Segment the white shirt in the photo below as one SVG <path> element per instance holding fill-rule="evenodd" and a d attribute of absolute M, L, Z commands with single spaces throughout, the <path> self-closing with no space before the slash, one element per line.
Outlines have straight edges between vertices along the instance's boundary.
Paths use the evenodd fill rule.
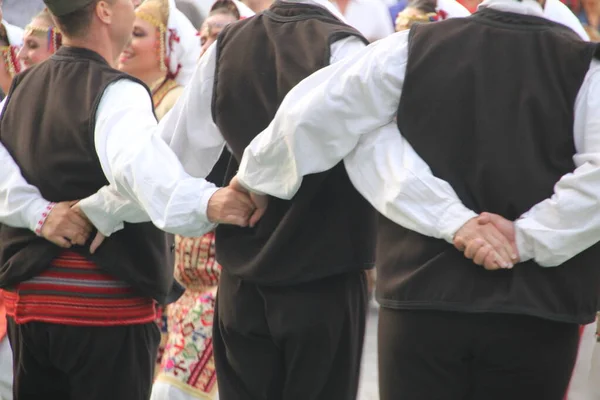
<path fill-rule="evenodd" d="M 200 236 L 214 228 L 214 224 L 208 221 L 206 214 L 208 201 L 217 188 L 203 179 L 192 177 L 186 173 L 175 155 L 157 134 L 157 122 L 152 110 L 151 99 L 146 89 L 140 84 L 127 80 L 120 80 L 110 85 L 103 94 L 98 108 L 95 129 L 95 147 L 103 170 L 112 187 L 104 187 L 95 195 L 81 202 L 84 211 L 101 232 L 109 234 L 123 227 L 122 221 L 139 222 L 151 220 L 159 228 L 168 232 L 191 236 Z M 19 168 L 4 146 L 0 146 L 0 220 L 4 223 L 33 230 L 48 204 L 42 197 L 38 189 L 28 184 L 21 175 Z M 105 201 L 103 208 L 114 210 L 120 217 L 119 221 L 105 219 L 103 213 L 97 211 L 92 205 L 100 199 Z"/>
<path fill-rule="evenodd" d="M 216 66 L 216 46 L 212 45 L 202 58 L 190 85 L 186 88 L 175 106 L 160 122 L 159 129 L 163 138 L 177 155 L 187 172 L 194 176 L 206 176 L 217 161 L 225 144 L 223 136 L 213 121 L 211 108 Z M 404 147 L 406 158 L 406 168 L 401 166 L 396 169 L 397 174 L 405 173 L 407 177 L 403 200 L 399 205 L 398 215 L 406 215 L 403 221 L 405 226 L 435 237 L 451 238 L 464 222 L 477 214 L 465 209 L 449 184 L 434 177 L 427 166 L 402 138 L 394 124 L 390 124 L 374 134 L 394 140 L 399 137 Z M 102 189 L 99 194 L 81 202 L 83 209 L 100 231 L 109 233 L 120 228 L 119 221 L 141 222 L 144 218 L 137 207 L 124 206 L 113 194 L 110 190 Z M 354 57 L 366 47 L 358 38 L 352 37 L 335 42 L 332 46 L 330 63 L 334 64 L 342 60 Z M 323 0 L 301 0 L 307 3 L 313 3 L 329 8 L 329 4 Z M 160 166 L 156 166 L 156 173 L 160 173 Z M 438 200 L 428 202 L 429 197 Z M 257 169 L 253 174 L 261 174 Z"/>
<path fill-rule="evenodd" d="M 134 223 L 152 220 L 161 229 L 186 236 L 198 236 L 215 227 L 205 219 L 207 201 L 217 188 L 201 180 L 193 179 L 185 173 L 171 151 L 162 143 L 158 143 L 156 123 L 150 107 L 147 93 L 141 86 L 129 81 L 119 81 L 108 87 L 104 94 L 97 113 L 95 143 L 103 169 L 112 185 L 102 188 L 94 195 L 80 202 L 82 209 L 98 230 L 107 236 L 123 228 L 123 221 Z M 215 46 L 203 58 L 190 86 L 171 114 L 162 121 L 161 130 L 190 175 L 203 178 L 211 171 L 224 146 L 224 140 L 212 120 L 210 108 L 215 68 Z M 0 222 L 34 231 L 49 202 L 43 199 L 38 189 L 25 181 L 17 165 L 4 146 L 0 144 Z M 353 38 L 333 43 L 331 63 L 362 49 L 365 45 Z M 325 0 L 301 0 L 310 3 L 319 4 L 343 19 L 335 7 Z M 0 103 L 0 114 L 5 106 Z"/>
<path fill-rule="evenodd" d="M 98 108 L 95 131 L 95 145 L 103 171 L 111 185 L 111 189 L 106 188 L 81 203 L 82 209 L 96 226 L 102 226 L 102 215 L 97 213 L 92 205 L 95 200 L 102 199 L 106 201 L 111 198 L 120 200 L 115 191 L 130 203 L 115 204 L 123 214 L 121 220 L 132 222 L 139 222 L 150 219 L 157 227 L 165 231 L 186 236 L 200 236 L 213 229 L 215 225 L 207 219 L 207 207 L 209 199 L 217 189 L 214 185 L 203 179 L 211 170 L 196 178 L 186 173 L 177 157 L 158 134 L 156 119 L 152 111 L 152 100 L 143 85 L 127 80 L 121 80 L 109 86 L 103 95 Z M 124 205 L 140 203 L 132 208 Z"/>
<path fill-rule="evenodd" d="M 253 141 L 246 150 L 238 173 L 241 183 L 255 191 L 286 199 L 293 197 L 300 185 L 304 175 L 328 170 L 343 159 L 352 182 L 377 210 L 395 222 L 417 232 L 451 241 L 455 229 L 474 215 L 460 203 L 447 185 L 432 178 L 428 169 L 393 127 L 401 95 L 408 54 L 407 53 L 408 31 L 395 34 L 372 45 L 359 54 L 319 71 L 302 82 L 288 94 L 271 125 Z M 575 106 L 574 141 L 577 153 L 574 158 L 577 170 L 561 178 L 555 187 L 554 195 L 535 206 L 516 221 L 517 243 L 522 260 L 534 258 L 541 265 L 554 266 L 562 263 L 600 240 L 600 127 L 600 62 L 593 61 L 578 94 Z M 501 10 L 543 16 L 541 5 L 534 1 L 488 0 L 481 5 Z"/>
<path fill-rule="evenodd" d="M 290 199 L 300 186 L 302 175 L 329 169 L 343 158 L 351 179 L 361 193 L 382 213 L 401 225 L 427 235 L 450 241 L 457 229 L 476 214 L 464 207 L 449 184 L 436 178 L 399 133 L 393 119 L 399 100 L 406 59 L 406 33 L 399 33 L 364 51 L 364 45 L 353 37 L 333 43 L 331 62 L 340 64 L 318 72 L 303 82 L 288 95 L 276 120 L 247 150 L 240 171 L 240 177 L 255 190 Z M 216 62 L 216 49 L 214 44 L 202 59 L 192 80 L 173 110 L 161 121 L 160 131 L 189 174 L 196 176 L 205 176 L 219 157 L 224 145 L 223 137 L 212 121 L 211 104 Z M 123 202 L 119 195 L 104 187 L 98 194 L 81 202 L 83 209 L 102 233 L 110 233 L 119 228 L 121 221 L 140 222 L 147 218 L 135 202 Z M 15 196 L 6 196 L 6 190 L 25 192 L 17 201 L 0 202 L 0 218 L 12 217 L 25 227 L 36 207 L 21 207 L 25 202 L 39 200 L 39 193 L 24 182 L 13 160 L 0 152 L 0 164 L 7 167 L 0 170 L 0 197 L 11 201 Z M 536 228 L 520 221 L 520 252 L 523 257 L 534 256 L 538 262 L 556 262 L 552 252 L 542 250 L 548 248 L 556 252 L 557 246 L 547 244 L 548 239 L 557 240 L 556 235 L 536 233 Z M 577 165 L 592 164 L 597 161 L 597 149 L 588 141 L 577 141 L 578 151 L 582 154 Z M 583 176 L 579 173 L 566 180 L 566 185 L 584 187 L 596 183 L 594 173 Z M 341 106 L 340 90 L 346 82 L 354 95 L 358 91 L 365 99 L 350 95 L 348 107 Z M 363 84 L 371 73 L 381 74 L 387 81 L 377 86 Z M 146 162 L 147 175 L 162 174 L 165 164 Z M 541 217 L 528 219 L 539 223 L 537 231 L 555 228 L 543 218 L 543 212 L 533 212 Z M 598 107 L 593 102 L 584 98 L 581 93 L 594 90 L 581 88 L 577 107 Z M 314 118 L 301 118 L 304 111 L 311 110 L 311 101 L 316 101 Z M 121 94 L 124 103 L 133 106 L 144 103 Z M 120 141 L 130 131 L 118 129 L 114 134 Z M 299 135 L 286 135 L 285 126 L 292 126 Z M 566 193 L 569 203 L 571 191 L 557 187 L 558 192 Z M 552 215 L 552 205 L 545 205 L 546 215 Z M 583 218 L 590 220 L 588 215 L 573 220 L 574 227 Z M 593 113 L 584 122 L 592 127 Z M 154 206 L 160 216 L 163 203 Z M 350 109 L 354 106 L 360 107 L 357 116 Z M 328 121 L 328 129 L 320 129 L 323 121 Z M 370 54 L 377 57 L 362 58 L 361 54 Z M 293 126 L 294 121 L 303 120 L 297 127 Z M 590 85 L 591 70 L 585 85 Z M 166 218 L 165 225 L 176 223 Z M 123 113 L 131 111 L 113 107 Z M 596 204 L 597 199 L 591 198 L 591 205 Z M 584 237 L 587 231 L 577 229 Z M 271 135 L 276 140 L 269 144 Z"/>
<path fill-rule="evenodd" d="M 367 40 L 372 42 L 386 37 L 393 33 L 394 29 L 387 6 L 380 0 L 350 0 L 344 14 L 344 16 L 348 23 L 364 35 Z"/>
<path fill-rule="evenodd" d="M 215 227 L 205 219 L 207 201 L 217 188 L 201 179 L 194 179 L 190 176 L 206 177 L 219 157 L 226 142 L 212 120 L 211 105 L 216 64 L 216 48 L 214 44 L 202 58 L 192 80 L 171 112 L 164 117 L 157 130 L 147 93 L 141 86 L 129 81 L 120 81 L 110 86 L 104 94 L 97 113 L 95 143 L 103 169 L 111 185 L 101 189 L 94 195 L 80 202 L 81 208 L 100 232 L 108 236 L 123 227 L 123 221 L 135 223 L 151 220 L 161 229 L 186 236 L 198 236 Z M 0 220 L 11 225 L 33 229 L 48 203 L 41 198 L 39 191 L 24 180 L 15 162 L 0 143 L 0 162 L 3 166 L 0 172 Z M 363 49 L 365 44 L 353 37 L 334 42 L 330 62 L 334 63 Z M 318 4 L 339 15 L 332 5 L 325 0 L 301 0 L 307 3 Z M 171 147 L 171 151 L 158 137 L 159 133 Z M 184 167 L 183 171 L 175 153 Z"/>
<path fill-rule="evenodd" d="M 546 0 L 546 3 L 544 7 L 544 16 L 550 20 L 564 25 L 570 28 L 580 36 L 584 41 L 589 41 L 589 37 L 580 21 L 566 5 L 559 0 Z"/>

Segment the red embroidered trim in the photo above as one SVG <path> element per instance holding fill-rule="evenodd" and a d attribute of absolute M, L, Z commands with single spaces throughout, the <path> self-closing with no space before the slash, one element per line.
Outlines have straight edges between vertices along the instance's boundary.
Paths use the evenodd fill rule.
<path fill-rule="evenodd" d="M 52 202 L 48 204 L 48 205 L 42 214 L 40 219 L 38 221 L 35 230 L 36 235 L 41 236 L 41 232 L 44 225 L 50 213 L 56 205 L 56 203 Z"/>

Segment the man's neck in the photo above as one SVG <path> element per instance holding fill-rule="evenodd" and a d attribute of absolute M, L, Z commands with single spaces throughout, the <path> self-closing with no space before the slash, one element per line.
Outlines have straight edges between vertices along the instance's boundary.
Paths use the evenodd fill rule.
<path fill-rule="evenodd" d="M 249 1 L 245 1 L 245 2 L 248 6 L 250 8 L 256 13 L 262 12 L 263 11 L 269 8 L 273 2 L 273 0 L 251 0 Z"/>
<path fill-rule="evenodd" d="M 111 67 L 116 68 L 117 62 L 118 57 L 120 53 L 116 53 L 108 43 L 107 41 L 96 40 L 92 39 L 84 38 L 71 38 L 63 37 L 63 45 L 66 46 L 82 48 L 90 50 L 95 52 L 105 59 Z"/>

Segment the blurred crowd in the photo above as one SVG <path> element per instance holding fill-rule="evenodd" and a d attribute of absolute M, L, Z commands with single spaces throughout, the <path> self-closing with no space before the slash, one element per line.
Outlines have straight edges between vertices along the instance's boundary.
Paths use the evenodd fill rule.
<path fill-rule="evenodd" d="M 138 7 L 131 41 L 119 58 L 118 69 L 142 81 L 150 89 L 157 117 L 159 121 L 173 108 L 191 80 L 199 58 L 204 54 L 225 26 L 251 16 L 268 8 L 274 0 L 176 0 L 173 4 L 177 9 L 169 9 L 172 3 L 165 0 L 133 0 Z M 173 239 L 175 277 L 187 290 L 177 302 L 162 310 L 158 322 L 164 334 L 159 354 L 156 381 L 153 391 L 153 400 L 172 399 L 214 399 L 217 395 L 216 379 L 211 340 L 211 328 L 221 267 L 216 262 L 214 232 L 200 237 L 179 235 Z M 0 0 L 0 55 L 3 66 L 0 70 L 0 90 L 7 94 L 15 75 L 49 58 L 61 45 L 61 35 L 41 0 Z M 396 32 L 408 29 L 415 23 L 429 23 L 450 18 L 465 17 L 476 11 L 481 0 L 330 0 L 347 21 L 370 42 L 382 39 Z M 600 0 L 547 0 L 544 12 L 548 18 L 571 27 L 583 40 L 600 41 Z M 225 151 L 215 169 L 214 182 L 220 183 L 230 157 Z M 6 388 L 10 386 L 9 368 L 0 363 L 7 371 L 0 370 L 0 400 L 2 400 L 3 376 Z M 0 359 L 2 359 L 2 342 L 5 347 L 4 356 L 10 358 L 7 341 L 1 342 L 7 327 L 0 326 Z M 587 336 L 593 348 L 593 328 Z M 376 277 L 369 275 L 371 291 Z M 201 366 L 197 359 L 205 360 Z M 0 314 L 3 306 L 0 297 Z M 591 349 L 584 354 L 592 355 Z"/>
<path fill-rule="evenodd" d="M 443 19 L 446 13 L 456 12 L 457 7 L 453 4 L 454 0 L 332 0 L 351 24 L 372 41 L 383 38 L 397 30 L 402 29 L 414 21 L 422 22 Z M 600 0 L 560 0 L 576 16 L 592 41 L 600 41 Z M 22 27 L 27 24 L 34 15 L 44 8 L 42 0 L 4 0 L 4 9 L 6 22 Z M 210 12 L 214 0 L 176 0 L 177 6 L 190 20 L 196 27 L 200 27 L 203 21 Z M 241 2 L 255 12 L 263 11 L 271 4 L 273 0 L 245 0 Z M 471 13 L 475 11 L 482 0 L 456 0 Z"/>

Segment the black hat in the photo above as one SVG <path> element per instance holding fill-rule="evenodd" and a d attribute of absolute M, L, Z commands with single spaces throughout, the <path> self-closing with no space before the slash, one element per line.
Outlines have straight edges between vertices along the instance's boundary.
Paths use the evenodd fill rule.
<path fill-rule="evenodd" d="M 44 2 L 52 14 L 58 17 L 63 16 L 83 8 L 90 4 L 93 0 L 44 0 Z"/>

